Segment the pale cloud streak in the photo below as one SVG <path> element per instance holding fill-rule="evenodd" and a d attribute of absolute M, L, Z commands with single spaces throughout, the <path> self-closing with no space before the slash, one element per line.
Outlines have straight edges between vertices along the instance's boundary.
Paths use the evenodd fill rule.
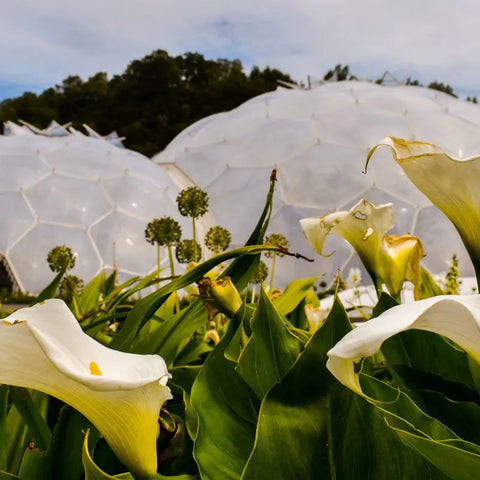
<path fill-rule="evenodd" d="M 305 80 L 308 75 L 321 76 L 336 63 L 349 63 L 352 71 L 363 77 L 377 78 L 387 69 L 401 77 L 410 76 L 426 83 L 435 79 L 449 83 L 457 90 L 480 91 L 478 80 L 480 71 L 476 60 L 480 45 L 478 30 L 480 3 L 473 0 L 414 0 L 395 1 L 389 0 L 274 0 L 236 2 L 223 0 L 139 0 L 135 2 L 123 0 L 83 0 L 59 1 L 19 0 L 0 4 L 0 39 L 3 45 L 0 60 L 0 97 L 2 85 L 54 85 L 69 75 L 77 74 L 85 78 L 99 71 L 106 71 L 110 74 L 121 73 L 130 61 L 141 58 L 156 49 L 166 49 L 172 56 L 196 50 L 209 58 L 240 58 L 247 69 L 254 65 L 276 67 L 291 74 L 296 80 Z"/>

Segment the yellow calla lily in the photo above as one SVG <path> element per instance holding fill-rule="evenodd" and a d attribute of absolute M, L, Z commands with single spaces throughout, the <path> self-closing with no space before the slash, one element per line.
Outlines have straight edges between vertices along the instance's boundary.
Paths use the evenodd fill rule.
<path fill-rule="evenodd" d="M 105 438 L 120 461 L 134 474 L 147 477 L 155 474 L 157 466 L 156 441 L 158 430 L 158 416 L 163 403 L 172 396 L 166 384 L 169 376 L 164 360 L 158 355 L 137 355 L 112 350 L 100 344 L 83 332 L 77 321 L 63 301 L 54 299 L 18 311 L 0 321 L 0 383 L 39 390 L 55 397 L 74 407 L 91 421 Z"/>
<path fill-rule="evenodd" d="M 406 140 L 390 137 L 386 137 L 371 149 L 367 156 L 366 168 L 375 150 L 382 145 L 390 146 L 394 158 L 417 188 L 450 219 L 459 233 L 472 260 L 478 280 L 480 277 L 480 196 L 479 192 L 480 178 L 480 157 L 473 157 L 462 159 L 456 159 L 450 156 L 433 144 Z"/>
<path fill-rule="evenodd" d="M 444 295 L 394 307 L 377 317 L 359 325 L 342 338 L 328 353 L 327 367 L 336 378 L 344 385 L 359 394 L 364 396 L 359 380 L 359 374 L 355 372 L 355 365 L 363 358 L 372 356 L 379 351 L 384 341 L 398 333 L 411 329 L 417 329 L 429 331 L 445 336 L 459 345 L 478 362 L 480 361 L 480 295 Z"/>
<path fill-rule="evenodd" d="M 356 251 L 366 269 L 372 278 L 377 289 L 380 290 L 383 281 L 386 285 L 391 295 L 398 296 L 402 288 L 404 280 L 411 281 L 415 286 L 415 292 L 417 297 L 421 281 L 421 274 L 420 261 L 424 254 L 423 246 L 418 238 L 411 235 L 387 235 L 387 232 L 394 226 L 393 208 L 391 204 L 387 204 L 376 206 L 364 198 L 349 211 L 341 211 L 318 217 L 309 218 L 300 220 L 300 224 L 307 239 L 311 245 L 319 254 L 324 255 L 323 248 L 327 235 L 332 234 L 339 235 L 349 242 Z"/>

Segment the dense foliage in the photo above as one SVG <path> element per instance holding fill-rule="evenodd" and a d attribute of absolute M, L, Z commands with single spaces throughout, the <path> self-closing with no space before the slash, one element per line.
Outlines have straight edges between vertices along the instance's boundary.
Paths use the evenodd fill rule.
<path fill-rule="evenodd" d="M 239 60 L 209 60 L 199 53 L 186 53 L 180 56 L 172 57 L 164 50 L 156 50 L 142 59 L 131 62 L 123 73 L 110 79 L 105 72 L 99 72 L 85 81 L 77 75 L 69 76 L 59 85 L 48 89 L 38 95 L 28 92 L 17 98 L 4 100 L 0 105 L 0 122 L 24 120 L 44 129 L 53 118 L 63 124 L 71 121 L 74 127 L 80 128 L 84 122 L 102 134 L 116 130 L 120 136 L 126 137 L 125 143 L 127 147 L 150 156 L 162 150 L 175 136 L 192 123 L 206 116 L 233 108 L 253 97 L 276 88 L 278 79 L 292 82 L 290 76 L 270 67 L 261 70 L 255 66 L 248 75 Z"/>

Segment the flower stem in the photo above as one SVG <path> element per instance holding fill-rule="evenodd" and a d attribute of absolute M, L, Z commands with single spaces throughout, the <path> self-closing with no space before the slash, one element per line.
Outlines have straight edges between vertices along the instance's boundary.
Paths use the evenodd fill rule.
<path fill-rule="evenodd" d="M 193 253 L 194 261 L 197 261 L 197 243 L 196 230 L 196 226 L 195 217 L 192 217 L 192 222 L 193 240 Z"/>
<path fill-rule="evenodd" d="M 169 242 L 167 245 L 169 260 L 171 275 L 173 277 L 175 276 L 173 259 L 172 248 L 171 244 Z"/>
<path fill-rule="evenodd" d="M 271 292 L 273 287 L 274 273 L 275 275 L 276 258 L 277 256 L 275 252 L 274 251 L 273 256 L 271 270 L 271 274 L 269 286 L 268 291 Z"/>
<path fill-rule="evenodd" d="M 157 270 L 158 270 L 157 274 L 157 278 L 160 279 L 160 245 L 157 241 Z M 160 287 L 160 282 L 158 282 L 157 285 L 157 291 Z"/>

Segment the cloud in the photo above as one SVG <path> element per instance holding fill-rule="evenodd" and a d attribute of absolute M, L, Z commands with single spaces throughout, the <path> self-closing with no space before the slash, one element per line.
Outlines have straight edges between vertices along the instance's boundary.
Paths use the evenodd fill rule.
<path fill-rule="evenodd" d="M 222 0 L 206 0 L 202 2 L 191 0 L 138 0 L 134 2 L 123 0 L 83 0 L 79 2 L 48 1 L 21 0 L 0 5 L 0 39 L 2 43 L 2 55 L 0 61 L 0 84 L 31 84 L 33 79 L 40 84 L 56 84 L 68 75 L 77 74 L 85 78 L 99 71 L 106 71 L 111 74 L 122 72 L 130 61 L 141 58 L 156 49 L 166 49 L 172 56 L 195 50 L 210 58 L 240 58 L 246 67 L 270 65 L 289 73 L 297 80 L 305 80 L 308 74 L 320 76 L 337 63 L 349 64 L 352 71 L 366 77 L 377 78 L 387 69 L 400 76 L 411 76 L 425 83 L 436 79 L 466 90 L 478 88 L 479 71 L 476 60 L 480 45 L 477 20 L 480 16 L 480 3 L 473 0 L 460 0 L 454 5 L 448 0 L 406 0 L 388 3 L 383 0 L 296 0 L 276 0 L 229 2 Z"/>

